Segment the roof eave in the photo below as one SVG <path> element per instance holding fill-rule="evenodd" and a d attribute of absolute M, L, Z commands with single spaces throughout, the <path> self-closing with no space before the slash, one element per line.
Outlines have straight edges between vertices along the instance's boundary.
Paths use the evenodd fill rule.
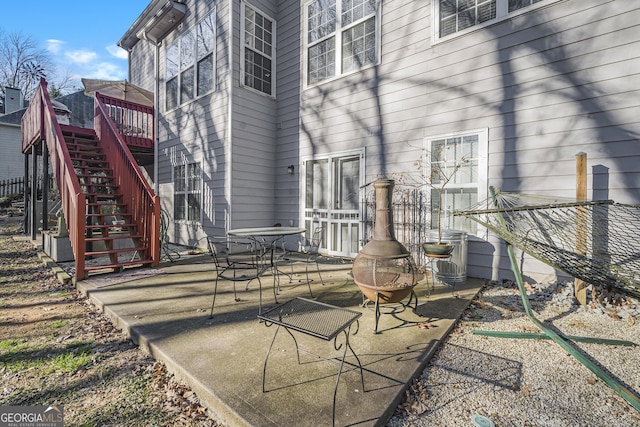
<path fill-rule="evenodd" d="M 148 39 L 155 43 L 159 43 L 164 36 L 180 22 L 186 13 L 186 4 L 173 0 L 153 0 L 145 9 L 118 42 L 117 45 L 129 52 L 137 42 L 142 39 Z M 172 17 L 171 13 L 175 14 Z"/>

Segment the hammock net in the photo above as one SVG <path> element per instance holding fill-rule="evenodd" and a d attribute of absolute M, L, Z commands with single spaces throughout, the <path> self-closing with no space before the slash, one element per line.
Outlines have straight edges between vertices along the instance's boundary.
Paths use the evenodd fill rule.
<path fill-rule="evenodd" d="M 470 210 L 455 212 L 454 215 L 464 216 L 481 224 L 515 247 L 549 265 L 589 284 L 614 287 L 634 296 L 640 296 L 640 205 L 629 205 L 616 203 L 610 200 L 600 201 L 580 201 L 514 193 L 500 192 L 492 188 L 492 197 Z"/>

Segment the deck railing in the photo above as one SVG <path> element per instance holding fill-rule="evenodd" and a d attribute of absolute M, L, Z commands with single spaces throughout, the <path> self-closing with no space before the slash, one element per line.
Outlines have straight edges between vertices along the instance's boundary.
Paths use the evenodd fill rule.
<path fill-rule="evenodd" d="M 125 101 L 114 102 L 114 98 L 109 98 L 96 93 L 94 124 L 95 130 L 101 142 L 106 157 L 113 170 L 115 181 L 123 198 L 123 203 L 127 204 L 137 229 L 142 236 L 142 243 L 150 249 L 147 259 L 153 259 L 153 265 L 158 265 L 160 258 L 160 199 L 153 191 L 149 183 L 142 174 L 125 141 L 126 135 L 122 135 L 111 115 L 115 108 L 121 108 L 115 111 L 136 111 L 137 107 L 145 107 Z M 153 135 L 153 127 L 146 135 Z M 134 136 L 139 139 L 148 139 L 142 137 Z"/>
<path fill-rule="evenodd" d="M 111 118 L 118 131 L 128 146 L 152 149 L 154 137 L 154 109 L 148 106 L 134 103 L 116 98 L 109 97 L 100 93 L 96 93 L 96 98 L 103 104 L 106 115 Z"/>
<path fill-rule="evenodd" d="M 69 236 L 75 257 L 76 277 L 85 277 L 85 234 L 86 230 L 85 219 L 85 196 L 82 191 L 67 149 L 61 129 L 57 121 L 47 89 L 47 82 L 42 78 L 40 84 L 29 106 L 22 119 L 22 151 L 26 154 L 38 143 L 44 139 L 50 158 L 50 163 L 60 195 L 61 203 L 69 232 Z"/>

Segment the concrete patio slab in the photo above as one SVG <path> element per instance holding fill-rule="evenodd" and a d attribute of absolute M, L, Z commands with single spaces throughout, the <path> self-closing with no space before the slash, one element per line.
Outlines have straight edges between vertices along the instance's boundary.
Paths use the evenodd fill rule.
<path fill-rule="evenodd" d="M 76 285 L 138 344 L 155 358 L 164 362 L 172 373 L 189 385 L 216 419 L 230 426 L 288 426 L 311 427 L 332 425 L 332 405 L 338 367 L 335 363 L 342 354 L 343 335 L 330 342 L 298 333 L 294 334 L 300 348 L 315 355 L 303 354 L 298 365 L 295 343 L 289 334 L 279 332 L 268 361 L 265 384 L 266 392 L 261 391 L 265 357 L 277 327 L 258 321 L 259 301 L 259 285 L 253 281 L 245 292 L 243 283 L 238 283 L 239 301 L 234 301 L 231 282 L 220 282 L 213 319 L 209 317 L 215 276 L 211 260 L 208 256 L 195 256 L 159 266 L 160 274 L 131 281 L 98 286 L 88 281 L 80 281 Z M 298 296 L 362 312 L 357 333 L 350 335 L 350 342 L 364 369 L 364 390 L 353 355 L 347 353 L 345 370 L 340 377 L 336 398 L 335 425 L 364 426 L 384 425 L 402 399 L 405 390 L 422 371 L 441 341 L 445 338 L 483 284 L 482 280 L 468 279 L 465 285 L 457 285 L 455 297 L 450 287 L 441 285 L 430 287 L 424 278 L 415 289 L 419 299 L 416 313 L 399 305 L 384 305 L 376 335 L 374 307 L 362 307 L 362 295 L 350 276 L 351 263 L 325 264 L 321 266 L 324 285 L 320 284 L 316 273 L 313 277 L 311 298 L 305 279 L 303 263 L 295 263 L 293 281 L 283 278 L 277 299 L 281 303 Z M 262 277 L 264 309 L 275 306 L 272 275 Z"/>

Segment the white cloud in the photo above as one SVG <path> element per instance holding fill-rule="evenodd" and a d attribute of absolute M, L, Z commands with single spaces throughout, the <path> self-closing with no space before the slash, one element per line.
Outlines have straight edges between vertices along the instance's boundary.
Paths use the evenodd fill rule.
<path fill-rule="evenodd" d="M 58 54 L 61 50 L 63 46 L 66 42 L 65 42 L 61 40 L 53 39 L 50 39 L 46 40 L 46 49 L 50 52 L 54 54 Z"/>
<path fill-rule="evenodd" d="M 128 54 L 125 50 L 114 44 L 106 47 L 106 50 L 113 56 L 119 59 L 127 60 L 128 58 Z"/>
<path fill-rule="evenodd" d="M 67 59 L 74 63 L 83 64 L 89 63 L 95 60 L 99 56 L 95 52 L 87 50 L 75 50 L 73 51 L 66 51 L 64 54 Z"/>
<path fill-rule="evenodd" d="M 107 62 L 96 62 L 84 67 L 84 72 L 82 73 L 82 77 L 98 79 L 111 80 L 122 80 L 127 78 L 127 71 L 120 66 Z"/>
<path fill-rule="evenodd" d="M 53 54 L 57 69 L 66 69 L 72 79 L 79 82 L 80 78 L 89 78 L 109 80 L 122 80 L 128 77 L 126 61 L 128 58 L 126 51 L 114 45 L 107 46 L 107 53 L 102 54 L 87 48 L 69 49 L 69 45 L 63 41 L 52 39 L 47 41 L 47 49 Z"/>

